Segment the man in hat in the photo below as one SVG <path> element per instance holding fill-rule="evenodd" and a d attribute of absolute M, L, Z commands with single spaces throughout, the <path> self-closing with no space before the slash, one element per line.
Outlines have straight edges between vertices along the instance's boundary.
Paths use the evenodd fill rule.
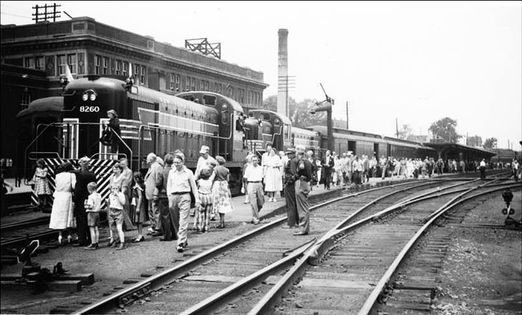
<path fill-rule="evenodd" d="M 299 149 L 298 147 L 297 152 L 298 157 L 297 172 L 297 179 L 295 185 L 295 189 L 297 209 L 299 215 L 300 221 L 300 231 L 295 232 L 294 235 L 308 235 L 310 228 L 309 223 L 310 219 L 309 212 L 309 206 L 308 196 L 311 190 L 310 183 L 312 179 L 312 166 L 310 162 L 306 157 L 304 153 L 304 149 Z"/>
<path fill-rule="evenodd" d="M 110 131 L 111 149 L 111 153 L 118 153 L 118 148 L 120 140 L 118 139 L 121 137 L 121 133 L 119 120 L 117 112 L 113 109 L 107 111 L 107 115 L 109 119 L 109 122 L 107 127 L 111 132 Z"/>
<path fill-rule="evenodd" d="M 210 155 L 210 149 L 207 145 L 202 145 L 199 153 L 200 155 L 199 159 L 198 160 L 196 170 L 194 175 L 196 180 L 198 179 L 202 169 L 206 168 L 210 168 L 211 161 L 212 162 L 214 162 L 217 166 L 217 161 L 211 156 Z"/>
<path fill-rule="evenodd" d="M 90 160 L 86 155 L 79 160 L 80 169 L 75 171 L 76 179 L 76 184 L 74 190 L 73 200 L 74 204 L 74 215 L 77 221 L 78 243 L 73 246 L 87 246 L 91 244 L 86 211 L 84 205 L 85 200 L 89 197 L 89 192 L 86 186 L 91 182 L 96 182 L 96 175 L 88 169 Z"/>
<path fill-rule="evenodd" d="M 283 228 L 294 228 L 298 227 L 299 221 L 299 216 L 297 211 L 295 189 L 295 183 L 297 175 L 297 170 L 298 160 L 296 156 L 296 151 L 293 147 L 286 150 L 286 153 L 288 157 L 288 161 L 285 165 L 284 169 L 285 175 L 284 191 L 286 203 L 287 219 L 287 225 L 283 226 Z"/>
<path fill-rule="evenodd" d="M 148 209 L 149 217 L 151 224 L 149 231 L 151 235 L 156 236 L 161 236 L 159 219 L 158 196 L 158 187 L 161 183 L 161 175 L 162 169 L 161 165 L 157 162 L 157 156 L 153 153 L 149 153 L 146 160 L 149 167 L 144 179 L 145 183 L 145 196 L 148 202 Z"/>

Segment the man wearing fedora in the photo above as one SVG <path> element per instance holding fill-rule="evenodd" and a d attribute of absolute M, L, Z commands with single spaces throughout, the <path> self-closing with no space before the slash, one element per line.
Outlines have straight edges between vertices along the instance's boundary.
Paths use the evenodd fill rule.
<path fill-rule="evenodd" d="M 294 235 L 308 235 L 310 228 L 310 223 L 309 206 L 308 196 L 311 190 L 310 183 L 312 179 L 312 166 L 311 162 L 307 159 L 304 153 L 304 148 L 297 148 L 298 163 L 297 166 L 297 179 L 295 185 L 295 189 L 297 209 L 299 215 L 300 221 L 300 230 L 294 233 Z"/>
<path fill-rule="evenodd" d="M 298 227 L 299 221 L 299 216 L 297 210 L 296 201 L 295 180 L 296 182 L 297 172 L 298 160 L 296 156 L 296 150 L 293 148 L 288 148 L 286 152 L 288 160 L 284 167 L 285 176 L 284 179 L 285 180 L 284 187 L 284 193 L 286 202 L 287 220 L 287 225 L 284 225 L 283 228 L 294 228 Z"/>

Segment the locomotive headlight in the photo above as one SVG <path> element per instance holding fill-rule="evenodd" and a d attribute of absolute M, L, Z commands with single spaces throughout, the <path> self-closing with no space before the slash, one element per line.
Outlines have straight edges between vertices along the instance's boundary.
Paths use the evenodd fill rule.
<path fill-rule="evenodd" d="M 92 93 L 89 98 L 91 101 L 95 101 L 96 99 L 96 94 Z"/>
<path fill-rule="evenodd" d="M 82 100 L 85 101 L 87 101 L 89 97 L 90 96 L 86 93 L 85 92 L 82 96 Z"/>

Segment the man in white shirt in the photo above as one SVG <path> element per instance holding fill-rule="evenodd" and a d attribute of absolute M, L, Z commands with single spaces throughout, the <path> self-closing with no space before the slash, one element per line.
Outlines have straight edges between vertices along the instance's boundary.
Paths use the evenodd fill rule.
<path fill-rule="evenodd" d="M 198 160 L 196 170 L 194 174 L 196 180 L 198 179 L 202 169 L 209 168 L 210 168 L 210 163 L 214 162 L 216 166 L 218 164 L 216 160 L 208 153 L 210 153 L 210 149 L 207 145 L 203 145 L 200 150 L 200 156 Z"/>
<path fill-rule="evenodd" d="M 260 220 L 259 217 L 259 212 L 262 208 L 264 204 L 264 195 L 262 183 L 263 177 L 263 168 L 259 164 L 259 158 L 256 156 L 252 156 L 252 164 L 247 166 L 244 173 L 244 177 L 247 182 L 247 192 L 249 196 L 249 200 L 251 205 L 253 218 L 252 221 L 253 224 L 258 224 Z"/>

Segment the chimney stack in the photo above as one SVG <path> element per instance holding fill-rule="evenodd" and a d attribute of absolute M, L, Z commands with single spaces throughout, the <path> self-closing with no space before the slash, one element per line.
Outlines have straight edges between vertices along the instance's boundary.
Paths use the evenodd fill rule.
<path fill-rule="evenodd" d="M 288 29 L 279 29 L 278 32 L 279 41 L 278 50 L 278 87 L 277 108 L 277 112 L 286 116 L 289 116 L 288 99 Z"/>

